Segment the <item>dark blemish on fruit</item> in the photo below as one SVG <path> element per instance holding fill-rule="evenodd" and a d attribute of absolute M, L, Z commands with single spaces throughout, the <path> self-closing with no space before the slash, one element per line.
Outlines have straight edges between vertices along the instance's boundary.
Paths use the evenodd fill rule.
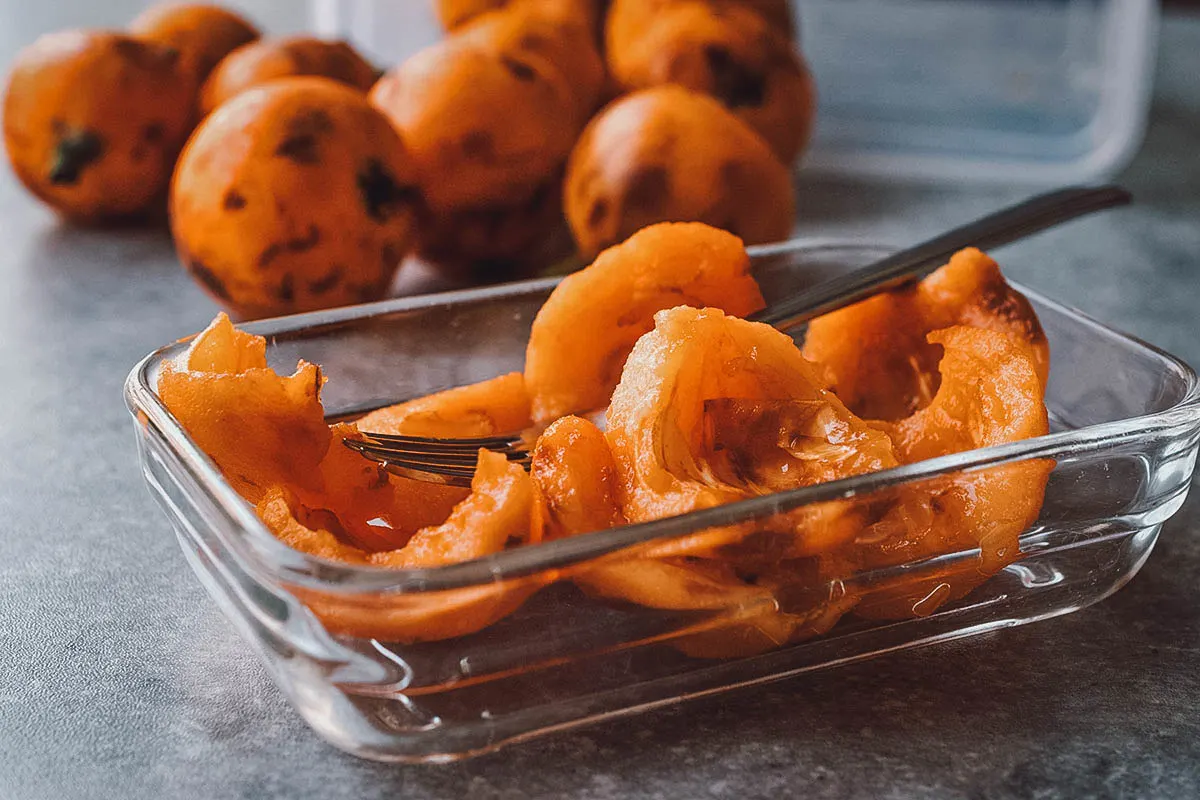
<path fill-rule="evenodd" d="M 290 303 L 295 299 L 294 284 L 294 280 L 291 273 L 287 273 L 283 277 L 276 291 L 276 296 L 281 302 Z"/>
<path fill-rule="evenodd" d="M 729 196 L 735 197 L 745 194 L 753 195 L 756 187 L 761 185 L 751 165 L 741 161 L 727 161 L 720 166 L 719 173 L 719 179 L 721 183 L 729 192 Z"/>
<path fill-rule="evenodd" d="M 382 163 L 375 159 L 370 159 L 363 170 L 357 175 L 357 182 L 363 207 L 369 217 L 379 222 L 384 222 L 397 213 L 420 200 L 420 191 L 416 186 L 399 184 Z"/>
<path fill-rule="evenodd" d="M 101 159 L 105 151 L 104 143 L 99 135 L 90 131 L 67 132 L 59 128 L 59 139 L 55 149 L 48 176 L 50 183 L 56 185 L 72 185 L 77 183 L 85 169 Z"/>
<path fill-rule="evenodd" d="M 766 88 L 766 79 L 764 75 L 737 62 L 729 51 L 720 46 L 707 46 L 704 51 L 706 60 L 713 77 L 713 94 L 727 106 L 732 109 L 743 107 L 759 107 L 765 102 Z"/>
<path fill-rule="evenodd" d="M 523 82 L 531 82 L 537 79 L 537 73 L 531 66 L 510 56 L 505 55 L 501 57 L 501 62 L 506 69 L 517 79 Z"/>
<path fill-rule="evenodd" d="M 228 290 L 222 280 L 209 268 L 200 261 L 190 259 L 186 261 L 189 270 L 212 294 L 225 301 L 231 300 Z"/>
<path fill-rule="evenodd" d="M 121 58 L 131 60 L 139 60 L 144 58 L 145 50 L 145 45 L 141 41 L 122 38 L 117 38 L 112 41 L 113 51 Z"/>
<path fill-rule="evenodd" d="M 638 170 L 630 178 L 624 198 L 624 206 L 629 210 L 655 212 L 665 207 L 670 197 L 669 175 L 663 166 L 651 166 Z"/>
<path fill-rule="evenodd" d="M 222 207 L 228 211 L 236 211 L 245 208 L 247 202 L 245 197 L 235 189 L 230 189 L 225 193 L 222 203 Z"/>
<path fill-rule="evenodd" d="M 297 164 L 310 165 L 319 163 L 319 139 L 333 131 L 333 121 L 326 112 L 317 110 L 303 112 L 293 117 L 288 123 L 285 135 L 275 150 L 275 155 L 292 161 Z"/>
<path fill-rule="evenodd" d="M 309 282 L 308 287 L 311 293 L 317 295 L 323 294 L 335 288 L 341 282 L 344 272 L 344 268 L 340 266 L 334 266 L 329 272 L 313 281 Z"/>
<path fill-rule="evenodd" d="M 265 269 L 277 258 L 285 252 L 300 253 L 313 249 L 320 243 L 321 233 L 317 225 L 310 225 L 307 232 L 304 236 L 274 242 L 262 251 L 257 262 L 258 268 Z"/>
<path fill-rule="evenodd" d="M 164 123 L 157 121 L 143 126 L 141 133 L 141 139 L 148 144 L 158 144 L 164 141 L 166 134 L 166 129 Z"/>
<path fill-rule="evenodd" d="M 555 190 L 561 187 L 561 179 L 546 181 L 537 187 L 527 203 L 524 205 L 525 210 L 532 212 L 544 207 L 549 201 L 553 200 L 557 201 L 560 198 L 556 195 Z M 559 205 L 558 201 L 554 204 Z"/>
<path fill-rule="evenodd" d="M 608 215 L 609 211 L 609 202 L 604 198 L 599 198 L 592 206 L 587 219 L 587 226 L 591 229 L 596 229 L 604 222 Z"/>
<path fill-rule="evenodd" d="M 297 164 L 312 165 L 318 163 L 317 141 L 315 135 L 307 133 L 286 137 L 275 150 L 275 155 L 289 160 Z"/>
<path fill-rule="evenodd" d="M 477 130 L 466 135 L 461 142 L 462 152 L 468 159 L 492 162 L 496 160 L 495 143 L 492 135 L 489 131 Z"/>
<path fill-rule="evenodd" d="M 321 230 L 315 225 L 310 225 L 305 236 L 291 239 L 285 242 L 285 247 L 289 252 L 298 253 L 305 252 L 314 248 L 320 243 L 321 237 Z"/>
<path fill-rule="evenodd" d="M 121 58 L 131 63 L 139 69 L 154 71 L 173 68 L 178 60 L 179 56 L 179 51 L 173 47 L 140 39 L 124 38 L 117 38 L 112 41 L 113 51 Z"/>
<path fill-rule="evenodd" d="M 266 269 L 284 250 L 284 244 L 280 242 L 273 242 L 264 249 L 257 260 L 257 265 L 259 269 Z"/>

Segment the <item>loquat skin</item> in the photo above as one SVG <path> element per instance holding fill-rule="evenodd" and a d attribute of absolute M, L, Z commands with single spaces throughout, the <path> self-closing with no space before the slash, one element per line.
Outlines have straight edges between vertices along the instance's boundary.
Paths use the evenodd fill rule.
<path fill-rule="evenodd" d="M 178 3 L 163 3 L 149 8 L 133 20 L 129 27 L 129 32 L 141 38 L 174 48 L 179 51 L 183 68 L 193 76 L 197 89 L 222 59 L 236 48 L 260 39 L 260 31 L 248 20 L 233 12 L 215 5 Z"/>
<path fill-rule="evenodd" d="M 604 18 L 605 50 L 610 51 L 622 51 L 650 25 L 654 19 L 673 6 L 692 3 L 697 0 L 611 0 Z M 775 32 L 793 41 L 798 37 L 791 0 L 700 0 L 708 7 L 710 15 L 719 16 L 735 8 L 747 9 L 761 16 Z"/>
<path fill-rule="evenodd" d="M 562 18 L 570 17 L 584 23 L 591 30 L 597 29 L 603 17 L 606 3 L 601 0 L 436 0 L 435 10 L 439 20 L 447 32 L 454 32 L 471 21 L 487 13 L 515 8 L 530 8 Z"/>
<path fill-rule="evenodd" d="M 410 252 L 420 197 L 409 152 L 386 119 L 368 104 L 364 94 L 326 78 L 301 77 L 277 80 L 241 94 L 204 120 L 183 151 L 172 183 L 170 205 L 172 230 L 180 260 L 214 298 L 242 317 L 262 317 L 375 300 L 383 297 L 402 259 Z"/>
<path fill-rule="evenodd" d="M 507 13 L 486 16 L 461 32 L 415 54 L 383 76 L 370 93 L 371 102 L 391 120 L 414 156 L 427 203 L 434 214 L 444 215 L 469 207 L 522 204 L 563 164 L 587 117 L 575 87 L 553 58 L 509 46 Z M 538 33 L 537 40 L 552 40 L 553 28 Z"/>
<path fill-rule="evenodd" d="M 534 319 L 525 358 L 525 385 L 530 395 L 533 419 L 546 424 L 562 416 L 604 407 L 621 377 L 628 354 L 643 335 L 654 328 L 655 313 L 681 304 L 720 307 L 732 314 L 745 315 L 763 308 L 763 298 L 750 271 L 750 262 L 743 243 L 730 233 L 695 223 L 666 223 L 647 227 L 620 244 L 606 250 L 591 265 L 562 279 Z"/>
<path fill-rule="evenodd" d="M 419 222 L 418 255 L 449 279 L 471 285 L 528 278 L 573 254 L 574 246 L 562 212 L 562 172 L 558 172 L 538 187 L 528 199 L 521 203 L 471 206 L 440 214 L 424 209 Z"/>
<path fill-rule="evenodd" d="M 624 240 L 642 228 L 657 222 L 676 221 L 702 222 L 733 233 L 751 245 L 787 239 L 794 223 L 794 196 L 790 170 L 778 160 L 761 137 L 714 99 L 668 84 L 630 94 L 607 106 L 585 129 L 568 162 L 564 201 L 567 218 L 580 252 L 587 257 Z"/>
<path fill-rule="evenodd" d="M 193 90 L 175 49 L 115 32 L 74 30 L 45 35 L 19 53 L 9 77 L 3 101 L 5 145 L 9 160 L 20 181 L 34 194 L 64 216 L 77 221 L 95 223 L 136 218 L 160 207 L 176 156 L 190 127 Z"/>
<path fill-rule="evenodd" d="M 333 80 L 366 93 L 378 78 L 378 71 L 347 43 L 339 41 L 329 41 L 307 36 L 294 36 L 282 38 L 261 39 L 238 48 L 222 59 L 204 83 L 200 91 L 199 104 L 201 113 L 206 115 L 241 92 L 279 78 L 301 76 L 318 76 Z"/>
<path fill-rule="evenodd" d="M 483 15 L 456 30 L 453 36 L 415 55 L 385 75 L 371 91 L 371 102 L 391 119 L 415 158 L 425 203 L 420 227 L 420 256 L 456 281 L 489 282 L 526 276 L 552 264 L 571 252 L 561 208 L 563 166 L 582 128 L 599 103 L 605 80 L 603 64 L 587 27 L 572 17 L 559 18 L 531 5 L 517 4 Z"/>
<path fill-rule="evenodd" d="M 794 161 L 805 147 L 813 130 L 816 108 L 816 91 L 811 75 L 792 43 L 754 10 L 734 4 L 715 12 L 712 4 L 701 0 L 679 1 L 666 6 L 608 50 L 607 57 L 614 82 L 628 90 L 667 84 L 676 84 L 714 97 L 759 133 L 786 164 Z"/>
<path fill-rule="evenodd" d="M 571 120 L 580 127 L 598 106 L 607 80 L 604 64 L 589 27 L 581 15 L 555 10 L 552 0 L 514 4 L 500 11 L 484 15 L 455 31 L 454 38 L 471 43 L 496 57 L 508 68 L 529 81 L 528 72 L 543 76 L 558 75 L 565 80 L 577 105 Z"/>

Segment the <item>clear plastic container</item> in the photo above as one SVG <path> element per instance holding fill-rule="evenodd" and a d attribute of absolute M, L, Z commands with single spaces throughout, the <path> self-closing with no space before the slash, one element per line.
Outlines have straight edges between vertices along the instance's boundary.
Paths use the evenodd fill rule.
<path fill-rule="evenodd" d="M 857 175 L 1053 184 L 1085 183 L 1109 177 L 1126 164 L 1141 143 L 1149 107 L 1158 27 L 1158 3 L 1148 0 L 792 0 L 801 30 L 802 48 L 815 75 L 820 97 L 816 137 L 803 163 L 806 170 Z M 312 0 L 313 25 L 319 34 L 351 38 L 382 63 L 394 63 L 442 36 L 428 0 Z"/>
<path fill-rule="evenodd" d="M 301 715 L 326 739 L 359 756 L 390 761 L 436 761 L 464 757 L 538 734 L 695 696 L 1068 613 L 1104 598 L 1131 578 L 1148 557 L 1164 522 L 1181 507 L 1189 487 L 1200 439 L 1200 384 L 1185 363 L 1045 299 L 1029 294 L 1048 334 L 1053 362 L 1047 398 L 1053 429 L 1048 436 L 713 508 L 683 516 L 505 551 L 489 558 L 436 569 L 389 571 L 328 562 L 293 550 L 276 540 L 161 404 L 154 390 L 161 365 L 187 345 L 174 343 L 149 356 L 134 369 L 125 385 L 145 477 L 172 524 L 187 559 L 219 606 L 256 650 Z M 688 612 L 593 600 L 572 582 L 602 564 L 635 558 L 685 537 L 835 504 L 887 504 L 900 493 L 929 491 L 966 475 L 1002 475 L 1031 466 L 1053 467 L 1039 519 L 1021 537 L 1017 559 L 994 574 L 981 572 L 978 549 L 846 575 L 837 580 L 801 582 L 770 599 L 746 592 Z M 334 416 L 520 369 L 533 316 L 554 284 L 538 281 L 399 300 L 256 323 L 246 328 L 267 336 L 272 365 L 289 370 L 299 357 L 320 364 L 330 380 L 323 399 Z M 757 259 L 755 272 L 769 301 L 882 256 L 881 247 L 816 242 Z M 482 631 L 442 641 L 405 644 L 406 625 L 437 612 L 505 617 Z M 943 585 L 972 591 L 942 605 Z M 792 625 L 774 641 L 770 631 L 781 613 Z"/>

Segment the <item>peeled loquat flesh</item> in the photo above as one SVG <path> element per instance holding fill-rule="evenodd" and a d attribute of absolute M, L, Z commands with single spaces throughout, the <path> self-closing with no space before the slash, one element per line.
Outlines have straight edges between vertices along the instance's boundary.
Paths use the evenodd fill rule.
<path fill-rule="evenodd" d="M 526 355 L 525 379 L 531 398 L 533 420 L 547 423 L 567 414 L 603 409 L 619 379 L 624 364 L 637 339 L 654 327 L 654 313 L 677 305 L 714 306 L 740 317 L 763 307 L 762 295 L 750 272 L 750 262 L 741 240 L 730 234 L 698 223 L 654 224 L 601 254 L 590 266 L 565 278 L 554 290 L 534 320 Z"/>

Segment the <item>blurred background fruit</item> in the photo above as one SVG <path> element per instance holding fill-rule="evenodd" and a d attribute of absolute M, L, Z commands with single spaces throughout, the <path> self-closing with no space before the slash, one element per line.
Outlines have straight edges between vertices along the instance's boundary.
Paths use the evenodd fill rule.
<path fill-rule="evenodd" d="M 364 92 L 370 88 L 379 73 L 346 42 L 326 41 L 307 36 L 295 36 L 285 38 L 260 40 L 240 47 L 221 61 L 202 86 L 199 100 L 202 113 L 206 114 L 246 89 L 277 79 L 294 76 L 319 76 L 334 80 Z"/>
<path fill-rule="evenodd" d="M 110 221 L 145 214 L 162 198 L 181 143 L 188 132 L 192 109 L 191 85 L 175 49 L 118 33 L 77 30 L 45 35 L 20 53 L 10 73 L 4 97 L 4 137 L 6 152 L 13 170 L 31 192 L 66 217 L 85 222 Z"/>
<path fill-rule="evenodd" d="M 411 249 L 419 197 L 413 162 L 399 136 L 362 93 L 326 78 L 295 77 L 274 81 L 241 94 L 203 121 L 181 156 L 171 188 L 171 227 L 182 262 L 215 299 L 244 317 L 267 316 L 375 300 L 384 296 L 401 262 Z"/>
<path fill-rule="evenodd" d="M 259 38 L 261 33 L 251 22 L 230 10 L 211 5 L 193 4 L 162 4 L 149 7 L 129 24 L 129 32 L 135 36 L 175 48 L 179 53 L 182 66 L 194 79 L 194 85 L 198 88 L 222 59 L 234 50 Z"/>
<path fill-rule="evenodd" d="M 213 298 L 244 318 L 382 298 L 403 259 L 412 254 L 446 284 L 488 283 L 577 268 L 603 248 L 656 221 L 705 221 L 757 243 L 787 238 L 795 206 L 789 165 L 803 150 L 812 129 L 816 96 L 804 61 L 795 50 L 793 17 L 786 0 L 427 0 L 426 10 L 448 33 L 381 72 L 349 43 L 302 34 L 264 35 L 250 19 L 216 4 L 153 5 L 134 17 L 127 33 L 79 31 L 46 38 L 25 51 L 9 79 L 5 124 L 9 160 L 30 190 L 69 218 L 99 222 L 161 210 L 172 171 L 171 224 L 181 261 Z M 192 128 L 205 118 L 178 165 L 174 162 Z"/>
<path fill-rule="evenodd" d="M 795 215 L 791 172 L 749 127 L 712 98 L 670 85 L 638 91 L 613 102 L 589 124 L 572 154 L 568 168 L 565 194 L 567 217 L 582 255 L 590 257 L 648 225 L 666 221 L 698 221 L 732 232 L 751 245 L 785 239 L 793 226 Z"/>

